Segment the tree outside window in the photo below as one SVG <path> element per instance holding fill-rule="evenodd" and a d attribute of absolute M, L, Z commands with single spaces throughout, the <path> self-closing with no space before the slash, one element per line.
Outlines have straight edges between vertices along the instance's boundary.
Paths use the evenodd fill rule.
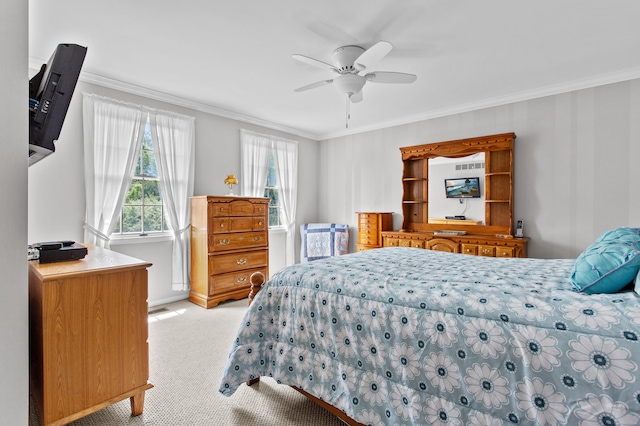
<path fill-rule="evenodd" d="M 169 230 L 168 224 L 165 218 L 153 146 L 150 125 L 147 121 L 143 138 L 141 150 L 131 184 L 126 196 L 119 218 L 113 233 L 122 235 L 131 234 L 146 235 L 150 233 L 157 233 Z"/>

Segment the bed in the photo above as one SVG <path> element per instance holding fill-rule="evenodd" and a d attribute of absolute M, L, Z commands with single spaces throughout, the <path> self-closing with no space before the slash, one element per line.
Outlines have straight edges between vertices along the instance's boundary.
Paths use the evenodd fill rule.
<path fill-rule="evenodd" d="M 576 259 L 487 258 L 412 248 L 382 248 L 287 267 L 274 275 L 256 295 L 241 325 L 218 390 L 229 397 L 241 385 L 265 375 L 295 388 L 342 413 L 349 424 L 386 425 L 490 425 L 527 424 L 634 425 L 640 423 L 640 330 L 640 296 L 629 286 L 612 294 L 588 294 L 575 291 Z"/>

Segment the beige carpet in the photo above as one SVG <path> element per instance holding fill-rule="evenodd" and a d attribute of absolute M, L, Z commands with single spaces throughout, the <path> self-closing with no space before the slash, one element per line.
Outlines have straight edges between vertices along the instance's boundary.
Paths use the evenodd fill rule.
<path fill-rule="evenodd" d="M 180 425 L 328 425 L 344 425 L 341 421 L 289 387 L 278 384 L 270 378 L 264 378 L 257 384 L 250 387 L 243 385 L 232 397 L 223 397 L 217 390 L 227 356 L 235 338 L 236 332 L 247 308 L 247 300 L 224 303 L 215 308 L 206 310 L 185 300 L 152 308 L 149 317 L 150 380 L 155 387 L 146 392 L 144 414 L 131 418 L 129 399 L 125 400 L 71 423 L 72 426 L 145 425 L 169 426 Z M 40 426 L 39 420 L 32 405 L 29 426 Z"/>

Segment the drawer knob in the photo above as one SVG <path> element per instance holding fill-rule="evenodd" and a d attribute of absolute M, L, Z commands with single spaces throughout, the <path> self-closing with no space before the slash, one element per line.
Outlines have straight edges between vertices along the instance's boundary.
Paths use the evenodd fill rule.
<path fill-rule="evenodd" d="M 220 226 L 222 229 L 224 227 L 224 223 L 221 223 Z"/>
<path fill-rule="evenodd" d="M 257 242 L 261 240 L 261 237 L 257 236 L 252 239 L 254 240 L 252 241 Z"/>
<path fill-rule="evenodd" d="M 259 220 L 258 225 L 262 225 L 263 223 L 264 222 L 260 221 Z"/>
<path fill-rule="evenodd" d="M 242 265 L 246 263 L 247 261 L 247 259 L 245 258 L 241 258 L 236 261 L 236 262 L 238 265 Z"/>
<path fill-rule="evenodd" d="M 231 241 L 228 239 L 223 239 L 218 242 L 222 245 L 229 245 Z"/>
<path fill-rule="evenodd" d="M 483 254 L 488 254 L 490 253 L 490 249 L 483 249 Z"/>
<path fill-rule="evenodd" d="M 243 283 L 247 281 L 247 278 L 243 276 L 244 277 L 239 277 L 237 280 L 238 283 Z"/>

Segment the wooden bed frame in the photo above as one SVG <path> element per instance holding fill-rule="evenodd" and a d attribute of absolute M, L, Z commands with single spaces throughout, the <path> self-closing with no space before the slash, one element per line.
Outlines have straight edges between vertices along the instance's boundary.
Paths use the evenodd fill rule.
<path fill-rule="evenodd" d="M 358 422 L 350 417 L 338 408 L 318 398 L 295 386 L 290 386 L 335 416 L 348 425 L 353 426 L 366 426 L 363 424 Z M 249 305 L 251 304 L 257 292 L 261 290 L 266 281 L 266 277 L 263 273 L 258 271 L 253 273 L 250 277 L 250 282 Z M 247 381 L 246 384 L 250 386 L 258 382 L 260 377 Z"/>

